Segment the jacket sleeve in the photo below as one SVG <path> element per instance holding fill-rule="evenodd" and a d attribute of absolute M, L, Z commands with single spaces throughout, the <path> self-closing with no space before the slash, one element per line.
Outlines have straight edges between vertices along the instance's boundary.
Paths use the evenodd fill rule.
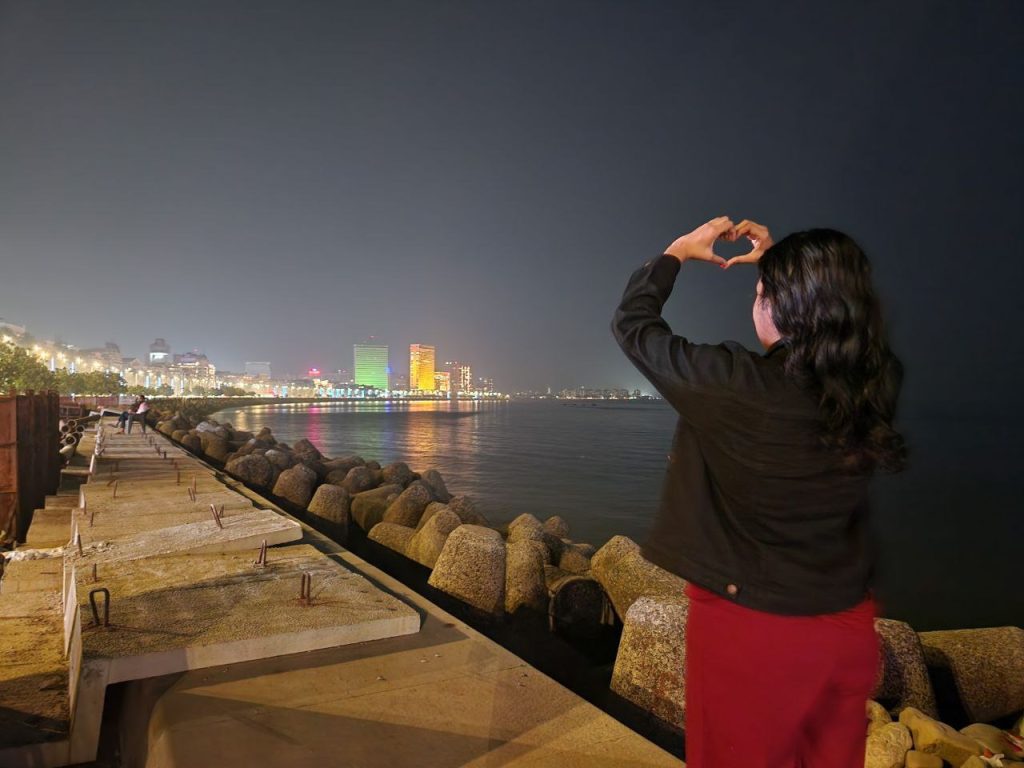
<path fill-rule="evenodd" d="M 612 322 L 612 331 L 623 352 L 664 398 L 681 414 L 688 417 L 699 416 L 702 404 L 710 397 L 722 394 L 732 381 L 737 355 L 743 348 L 734 342 L 717 345 L 694 344 L 681 336 L 673 334 L 668 324 L 661 316 L 662 309 L 670 294 L 681 265 L 679 260 L 669 255 L 663 255 L 646 263 L 632 274 Z"/>

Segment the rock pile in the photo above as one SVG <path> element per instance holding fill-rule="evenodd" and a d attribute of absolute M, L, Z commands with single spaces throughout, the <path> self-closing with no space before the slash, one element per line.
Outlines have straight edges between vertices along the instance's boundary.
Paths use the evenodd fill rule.
<path fill-rule="evenodd" d="M 636 542 L 617 535 L 599 549 L 569 539 L 569 526 L 559 515 L 543 520 L 525 512 L 500 529 L 491 525 L 469 497 L 451 495 L 441 474 L 432 468 L 418 474 L 402 461 L 382 466 L 356 455 L 328 458 L 304 438 L 291 446 L 276 440 L 268 428 L 254 434 L 211 419 L 196 422 L 177 413 L 159 420 L 156 428 L 196 454 L 223 465 L 225 471 L 254 488 L 272 493 L 320 520 L 326 532 L 344 543 L 352 524 L 363 530 L 369 539 L 431 570 L 428 583 L 492 617 L 529 612 L 548 615 L 552 629 L 583 635 L 617 619 L 624 624 L 610 687 L 619 695 L 662 720 L 670 728 L 682 729 L 685 719 L 685 638 L 688 607 L 683 580 L 645 560 Z M 907 623 L 879 618 L 874 625 L 882 648 L 876 691 L 866 710 L 866 768 L 983 768 L 991 765 L 1024 766 L 1024 631 L 1016 627 L 917 633 Z M 958 731 L 940 721 L 931 680 L 935 674 L 953 682 L 963 711 L 974 723 Z M 1014 728 L 1003 731 L 990 722 L 1007 722 L 1017 716 Z"/>

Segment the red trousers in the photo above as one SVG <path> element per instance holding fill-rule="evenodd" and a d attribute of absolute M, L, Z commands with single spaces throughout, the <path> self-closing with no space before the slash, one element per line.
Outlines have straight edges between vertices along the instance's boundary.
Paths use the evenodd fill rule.
<path fill-rule="evenodd" d="M 690 583 L 686 589 L 690 599 L 686 643 L 686 763 L 689 768 L 863 768 L 867 722 L 865 705 L 874 690 L 880 647 L 873 624 L 877 606 L 870 597 L 850 610 L 818 616 L 783 616 L 745 608 Z"/>

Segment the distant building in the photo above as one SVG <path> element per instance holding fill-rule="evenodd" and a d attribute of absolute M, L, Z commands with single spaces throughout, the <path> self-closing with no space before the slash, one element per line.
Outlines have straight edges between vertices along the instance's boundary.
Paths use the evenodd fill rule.
<path fill-rule="evenodd" d="M 393 377 L 392 388 L 394 390 L 405 392 L 409 390 L 409 381 L 408 376 L 400 374 Z"/>
<path fill-rule="evenodd" d="M 414 391 L 433 391 L 435 387 L 435 349 L 432 345 L 412 344 L 410 348 L 410 389 Z"/>
<path fill-rule="evenodd" d="M 171 349 L 168 343 L 162 338 L 157 338 L 149 348 L 149 352 L 148 361 L 150 365 L 165 365 L 171 363 Z"/>
<path fill-rule="evenodd" d="M 269 361 L 247 361 L 245 364 L 245 374 L 250 377 L 272 379 L 271 365 Z"/>
<path fill-rule="evenodd" d="M 451 391 L 454 393 L 463 392 L 468 392 L 473 390 L 473 379 L 471 366 L 467 363 L 455 361 L 448 361 L 444 363 L 445 370 L 449 373 Z"/>
<path fill-rule="evenodd" d="M 434 373 L 434 390 L 445 393 L 449 393 L 451 390 L 451 381 L 449 372 L 444 371 Z"/>
<path fill-rule="evenodd" d="M 372 387 L 384 391 L 389 389 L 389 365 L 388 346 L 384 345 L 364 344 L 354 344 L 354 359 L 355 385 L 362 387 Z"/>
<path fill-rule="evenodd" d="M 494 382 L 492 378 L 486 377 L 479 377 L 476 391 L 483 393 L 494 393 Z"/>
<path fill-rule="evenodd" d="M 176 392 L 181 393 L 191 392 L 198 389 L 205 390 L 211 390 L 217 388 L 216 375 L 216 368 L 204 354 L 194 350 L 187 353 L 173 356 L 173 362 L 170 367 L 169 371 L 171 375 L 169 383 Z"/>

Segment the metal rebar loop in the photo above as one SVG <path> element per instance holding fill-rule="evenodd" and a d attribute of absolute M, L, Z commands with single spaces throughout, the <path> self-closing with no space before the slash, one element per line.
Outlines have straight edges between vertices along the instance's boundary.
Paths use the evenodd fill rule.
<path fill-rule="evenodd" d="M 110 601 L 111 601 L 109 589 L 103 587 L 94 589 L 89 592 L 89 599 L 94 621 L 96 626 L 108 627 L 109 623 Z M 99 612 L 96 600 L 97 593 L 105 596 L 104 605 L 104 614 L 101 626 Z"/>

